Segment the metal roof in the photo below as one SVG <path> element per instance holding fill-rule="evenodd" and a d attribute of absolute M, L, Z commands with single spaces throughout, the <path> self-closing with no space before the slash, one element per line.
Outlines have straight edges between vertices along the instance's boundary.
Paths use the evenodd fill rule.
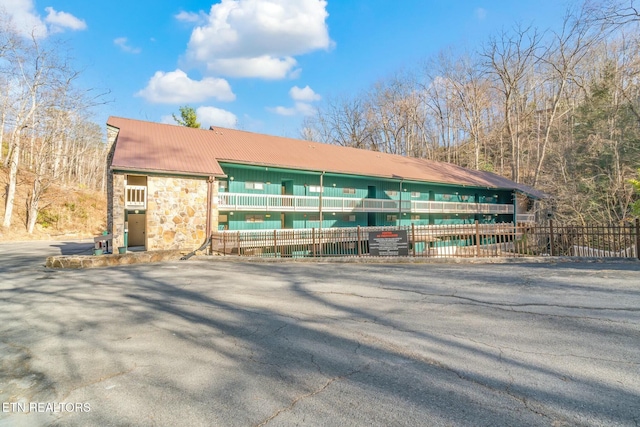
<path fill-rule="evenodd" d="M 107 124 L 119 129 L 113 160 L 110 166 L 114 169 L 167 172 L 207 176 L 225 176 L 219 162 L 227 162 L 324 172 L 356 175 L 466 186 L 517 190 L 538 198 L 545 197 L 543 193 L 523 184 L 519 184 L 493 173 L 473 170 L 447 163 L 332 145 L 216 127 L 208 130 L 115 117 L 109 117 Z"/>

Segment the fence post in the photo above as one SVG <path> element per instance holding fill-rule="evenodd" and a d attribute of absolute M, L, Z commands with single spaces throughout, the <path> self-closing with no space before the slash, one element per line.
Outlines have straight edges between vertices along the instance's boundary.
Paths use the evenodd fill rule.
<path fill-rule="evenodd" d="M 357 255 L 360 257 L 362 255 L 361 250 L 361 230 L 359 224 L 357 227 Z"/>
<path fill-rule="evenodd" d="M 411 236 L 412 244 L 412 249 L 413 257 L 416 257 L 416 248 L 415 229 L 415 223 L 411 223 L 412 233 L 412 238 Z"/>
<path fill-rule="evenodd" d="M 476 246 L 476 257 L 480 257 L 480 240 L 479 225 L 479 221 L 477 220 L 475 220 L 475 226 Z"/>
<path fill-rule="evenodd" d="M 553 224 L 553 220 L 551 219 L 549 219 L 549 223 L 550 243 L 550 254 L 551 256 L 555 256 L 554 245 L 554 239 Z"/>
<path fill-rule="evenodd" d="M 314 259 L 316 256 L 316 245 L 315 232 L 315 228 L 312 228 L 312 252 Z"/>
<path fill-rule="evenodd" d="M 273 231 L 273 237 L 274 247 L 273 245 L 274 258 L 278 257 L 277 256 L 277 233 L 275 229 Z"/>
<path fill-rule="evenodd" d="M 238 231 L 237 242 L 238 256 L 241 256 L 241 236 L 240 231 Z"/>
<path fill-rule="evenodd" d="M 636 244 L 636 254 L 638 259 L 640 259 L 640 218 L 636 218 L 635 223 Z"/>
<path fill-rule="evenodd" d="M 223 238 L 223 256 L 226 256 L 226 234 L 228 233 L 224 233 L 222 234 Z"/>

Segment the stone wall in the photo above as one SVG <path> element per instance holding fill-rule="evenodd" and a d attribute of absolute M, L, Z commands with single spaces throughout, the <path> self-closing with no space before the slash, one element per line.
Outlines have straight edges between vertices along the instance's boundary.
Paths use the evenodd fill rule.
<path fill-rule="evenodd" d="M 206 179 L 198 179 L 167 177 L 158 177 L 148 176 L 147 181 L 147 201 L 146 222 L 147 250 L 162 250 L 173 249 L 192 250 L 198 248 L 204 241 L 206 237 L 206 227 L 207 183 Z"/>
<path fill-rule="evenodd" d="M 125 206 L 125 175 L 111 172 L 110 171 L 108 185 L 112 186 L 108 192 L 108 205 L 108 220 L 107 229 L 113 236 L 113 250 L 116 251 L 118 247 L 124 246 Z"/>

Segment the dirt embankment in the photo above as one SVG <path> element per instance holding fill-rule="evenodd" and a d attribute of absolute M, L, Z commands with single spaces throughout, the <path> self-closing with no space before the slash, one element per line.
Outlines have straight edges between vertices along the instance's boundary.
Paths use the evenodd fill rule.
<path fill-rule="evenodd" d="M 8 186 L 8 170 L 0 165 L 0 241 L 35 240 L 52 240 L 71 237 L 80 238 L 98 235 L 106 228 L 106 195 L 101 192 L 69 185 L 65 186 L 54 184 L 50 186 L 40 200 L 40 211 L 33 234 L 27 234 L 27 202 L 33 183 L 33 177 L 28 171 L 19 171 L 17 190 L 14 204 L 11 227 L 7 228 L 2 227 L 5 211 Z"/>

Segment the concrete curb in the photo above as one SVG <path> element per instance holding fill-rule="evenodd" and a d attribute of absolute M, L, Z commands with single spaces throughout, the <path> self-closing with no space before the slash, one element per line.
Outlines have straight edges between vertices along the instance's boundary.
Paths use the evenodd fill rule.
<path fill-rule="evenodd" d="M 601 258 L 579 257 L 529 257 L 507 258 L 494 257 L 446 258 L 402 257 L 333 257 L 311 258 L 271 258 L 227 256 L 211 256 L 199 255 L 191 259 L 198 260 L 221 262 L 273 263 L 293 262 L 298 263 L 348 263 L 371 264 L 545 264 L 568 263 L 636 263 L 640 266 L 640 260 L 633 258 Z"/>
<path fill-rule="evenodd" d="M 192 260 L 215 262 L 270 263 L 326 263 L 339 264 L 344 263 L 367 264 L 546 264 L 569 263 L 636 263 L 640 265 L 640 260 L 633 258 L 599 258 L 577 257 L 529 257 L 507 258 L 493 257 L 447 258 L 401 257 L 333 257 L 311 258 L 275 258 L 195 255 Z M 45 267 L 56 269 L 78 269 L 108 267 L 136 264 L 165 262 L 178 260 L 189 252 L 176 250 L 163 250 L 165 251 L 131 252 L 125 254 L 93 255 L 63 255 L 47 257 Z"/>
<path fill-rule="evenodd" d="M 182 257 L 188 251 L 168 250 L 162 251 L 138 252 L 131 252 L 124 254 L 116 254 L 92 256 L 78 255 L 57 256 L 47 257 L 45 267 L 50 268 L 77 269 L 105 267 L 145 263 L 154 263 L 166 261 L 173 261 Z"/>

